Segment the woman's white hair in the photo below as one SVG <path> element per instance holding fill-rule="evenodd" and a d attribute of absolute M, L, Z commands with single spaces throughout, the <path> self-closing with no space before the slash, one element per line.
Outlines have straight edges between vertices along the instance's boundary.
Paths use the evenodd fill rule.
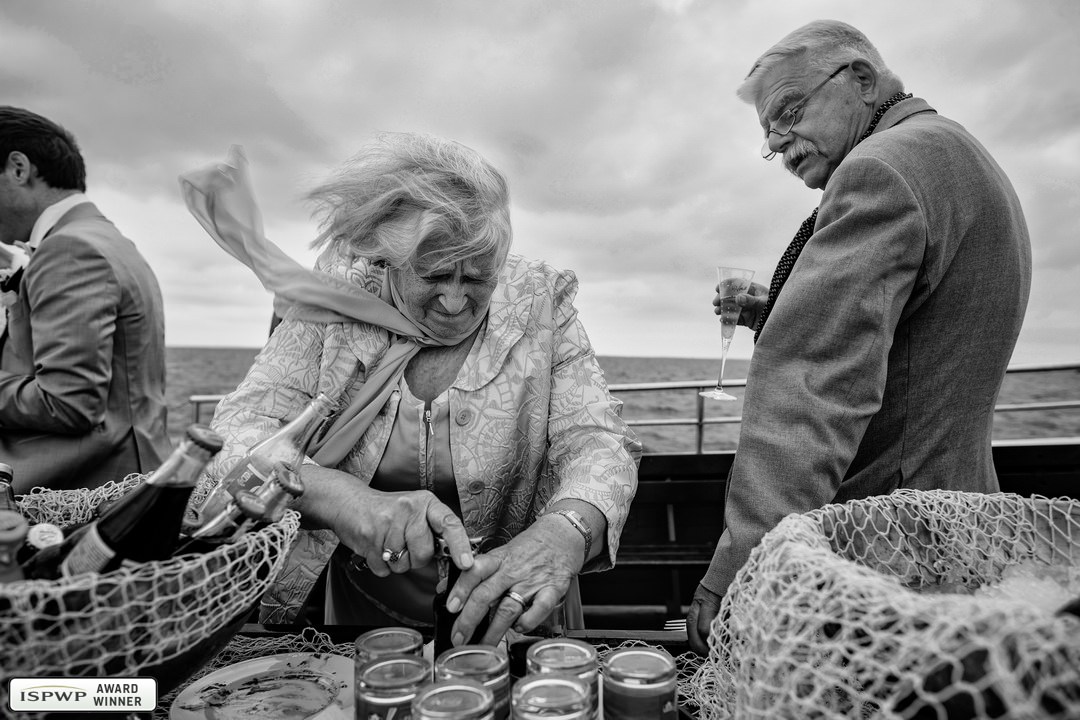
<path fill-rule="evenodd" d="M 359 256 L 397 268 L 403 267 L 416 253 L 420 243 L 434 236 L 441 235 L 440 260 L 446 264 L 477 256 L 490 256 L 502 265 L 512 241 L 508 185 L 503 175 L 474 150 L 453 141 L 416 133 L 384 133 L 339 168 L 334 176 L 308 193 L 307 198 L 315 207 L 313 215 L 320 221 L 321 233 L 311 245 L 316 248 L 337 244 L 341 253 Z"/>
<path fill-rule="evenodd" d="M 885 83 L 897 86 L 897 90 L 903 90 L 902 81 L 885 64 L 879 52 L 863 33 L 851 25 L 836 20 L 818 20 L 809 23 L 791 32 L 758 58 L 736 93 L 739 98 L 752 104 L 758 99 L 762 80 L 769 70 L 788 59 L 798 57 L 809 68 L 827 75 L 846 63 L 862 58 L 871 64 Z M 843 83 L 846 74 L 842 74 L 832 82 Z"/>

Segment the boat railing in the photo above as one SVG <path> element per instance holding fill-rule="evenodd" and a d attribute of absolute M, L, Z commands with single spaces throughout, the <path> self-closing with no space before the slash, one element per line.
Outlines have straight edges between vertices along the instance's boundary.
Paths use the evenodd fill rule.
<path fill-rule="evenodd" d="M 715 380 L 695 380 L 634 383 L 613 383 L 608 386 L 611 393 L 625 402 L 626 396 L 638 393 L 679 392 L 694 392 L 694 415 L 690 417 L 644 418 L 631 418 L 626 421 L 631 427 L 691 426 L 695 428 L 695 447 L 697 455 L 704 451 L 705 430 L 709 426 L 741 423 L 741 415 L 707 415 L 705 410 L 718 406 L 716 402 L 710 403 L 696 393 L 715 386 Z M 995 406 L 995 413 L 1006 413 L 1080 409 L 1080 399 L 1000 403 Z M 1060 371 L 1080 371 L 1080 362 L 1018 364 L 1008 367 L 1007 375 Z M 223 395 L 192 395 L 189 399 L 192 410 L 192 422 L 204 422 L 204 412 L 207 407 L 216 405 Z M 746 379 L 724 379 L 725 388 L 744 388 Z M 735 405 L 741 408 L 741 402 Z"/>

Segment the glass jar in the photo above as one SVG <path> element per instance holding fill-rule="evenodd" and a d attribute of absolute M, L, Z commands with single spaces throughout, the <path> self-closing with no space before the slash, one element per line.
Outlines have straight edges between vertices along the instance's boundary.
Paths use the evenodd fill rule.
<path fill-rule="evenodd" d="M 567 673 L 547 672 L 541 674 L 528 675 L 515 685 L 512 692 L 512 719 L 517 720 L 587 720 L 593 716 L 588 688 L 584 682 L 575 675 Z"/>
<path fill-rule="evenodd" d="M 377 657 L 357 666 L 355 689 L 355 720 L 384 720 L 407 717 L 413 701 L 422 687 L 429 683 L 431 678 L 431 663 L 426 659 L 415 655 L 396 654 Z"/>
<path fill-rule="evenodd" d="M 526 656 L 526 670 L 529 674 L 552 673 L 569 673 L 580 679 L 587 689 L 589 702 L 589 717 L 599 719 L 599 678 L 596 649 L 591 645 L 579 640 L 563 638 L 552 638 L 539 641 L 528 648 Z"/>
<path fill-rule="evenodd" d="M 403 627 L 387 627 L 369 631 L 359 636 L 355 642 L 355 656 L 357 667 L 376 657 L 392 654 L 407 654 L 420 656 L 422 654 L 423 640 L 421 633 L 415 629 Z"/>
<path fill-rule="evenodd" d="M 435 661 L 434 672 L 435 680 L 449 680 L 468 679 L 476 681 L 492 693 L 494 702 L 493 708 L 495 720 L 505 720 L 509 717 L 510 703 L 509 659 L 494 647 L 483 645 L 463 645 L 443 652 Z"/>
<path fill-rule="evenodd" d="M 675 662 L 671 655 L 661 648 L 637 646 L 615 649 L 603 660 L 603 710 L 605 720 L 676 720 L 678 699 Z"/>
<path fill-rule="evenodd" d="M 412 720 L 493 720 L 493 696 L 490 690 L 473 680 L 460 679 L 438 681 L 425 687 L 412 702 L 411 711 Z"/>

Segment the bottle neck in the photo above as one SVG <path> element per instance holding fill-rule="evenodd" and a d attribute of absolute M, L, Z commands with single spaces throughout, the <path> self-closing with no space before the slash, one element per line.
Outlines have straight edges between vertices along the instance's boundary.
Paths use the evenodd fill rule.
<path fill-rule="evenodd" d="M 146 478 L 145 482 L 149 485 L 164 487 L 195 487 L 199 476 L 212 454 L 188 439 L 184 439 L 159 468 Z"/>
<path fill-rule="evenodd" d="M 330 413 L 333 405 L 327 396 L 320 394 L 309 403 L 300 414 L 269 437 L 253 446 L 252 453 L 268 446 L 286 440 L 303 453 L 323 421 Z"/>

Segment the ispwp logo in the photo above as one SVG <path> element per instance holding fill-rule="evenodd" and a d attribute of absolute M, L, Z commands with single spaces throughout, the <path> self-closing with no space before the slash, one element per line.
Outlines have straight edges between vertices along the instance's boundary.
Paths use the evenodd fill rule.
<path fill-rule="evenodd" d="M 67 711 L 97 711 L 106 712 L 129 711 L 152 711 L 157 705 L 157 681 L 153 678 L 89 678 L 49 677 L 45 678 L 12 678 L 8 683 L 9 709 L 16 712 Z"/>

